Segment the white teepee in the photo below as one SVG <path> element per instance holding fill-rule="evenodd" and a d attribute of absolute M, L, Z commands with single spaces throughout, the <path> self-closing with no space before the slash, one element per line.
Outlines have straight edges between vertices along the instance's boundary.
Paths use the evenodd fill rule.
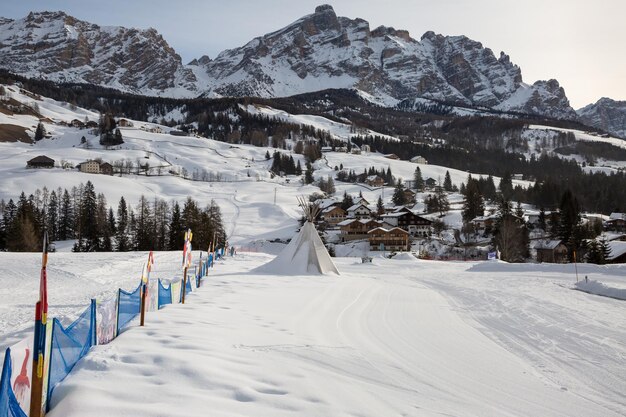
<path fill-rule="evenodd" d="M 312 274 L 316 275 L 332 273 L 340 275 L 312 222 L 320 209 L 316 206 L 307 205 L 304 200 L 299 199 L 301 207 L 302 207 L 307 220 L 299 232 L 283 250 L 271 261 L 259 267 L 254 271 L 258 272 L 269 273 L 281 275 L 301 275 Z"/>

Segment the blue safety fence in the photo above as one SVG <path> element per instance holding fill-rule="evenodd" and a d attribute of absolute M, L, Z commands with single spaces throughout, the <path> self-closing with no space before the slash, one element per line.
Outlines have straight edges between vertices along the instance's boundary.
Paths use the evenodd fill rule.
<path fill-rule="evenodd" d="M 158 281 L 158 306 L 159 310 L 162 306 L 169 304 L 171 304 L 172 300 L 171 291 L 171 284 L 166 288 L 163 284 L 160 278 Z"/>
<path fill-rule="evenodd" d="M 92 300 L 90 306 L 80 314 L 78 318 L 66 328 L 55 318 L 48 324 L 50 333 L 48 341 L 49 345 L 48 381 L 45 396 L 47 397 L 46 410 L 50 408 L 52 395 L 56 386 L 67 377 L 79 360 L 87 354 L 91 347 L 98 343 L 97 325 L 111 323 L 113 336 L 106 341 L 112 339 L 140 313 L 141 305 L 141 283 L 134 291 L 130 292 L 119 289 L 118 296 L 110 310 L 110 314 L 97 313 L 103 317 L 97 317 L 96 302 Z M 11 361 L 11 350 L 7 348 L 0 378 L 0 417 L 28 417 L 21 408 L 11 385 L 12 366 Z M 196 268 L 188 276 L 186 288 L 187 294 L 200 287 L 203 278 L 208 275 L 208 270 L 214 266 L 213 261 L 223 255 L 223 250 L 211 253 L 204 259 L 200 260 Z M 158 278 L 158 309 L 172 302 L 172 282 L 166 287 Z M 179 290 L 176 296 L 182 298 L 181 282 L 176 281 L 175 286 Z"/>
<path fill-rule="evenodd" d="M 58 319 L 54 318 L 53 323 L 50 357 L 49 371 L 48 394 L 47 398 L 50 399 L 54 389 L 58 383 L 62 381 L 70 372 L 78 361 L 83 357 L 96 342 L 95 321 L 95 300 L 92 301 L 91 305 L 71 324 L 65 329 Z M 49 407 L 50 401 L 47 402 Z"/>
<path fill-rule="evenodd" d="M 130 292 L 120 289 L 118 293 L 118 310 L 117 331 L 118 335 L 122 329 L 135 317 L 140 313 L 141 305 L 141 288 L 142 284 L 140 283 L 138 287 L 134 291 Z"/>
<path fill-rule="evenodd" d="M 190 277 L 187 277 L 186 284 L 186 294 L 188 294 L 192 292 L 192 281 Z"/>
<path fill-rule="evenodd" d="M 2 372 L 0 376 L 0 416 L 5 417 L 28 417 L 22 410 L 19 403 L 16 398 L 13 390 L 11 386 L 12 367 L 11 364 L 11 352 L 9 347 L 6 350 Z"/>

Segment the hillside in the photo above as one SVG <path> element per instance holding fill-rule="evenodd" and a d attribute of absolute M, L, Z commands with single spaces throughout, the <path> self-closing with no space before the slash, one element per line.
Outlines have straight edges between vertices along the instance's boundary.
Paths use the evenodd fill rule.
<path fill-rule="evenodd" d="M 4 176 L 13 180 L 0 185 L 0 199 L 17 198 L 20 192 L 32 193 L 37 188 L 69 188 L 90 179 L 114 206 L 123 194 L 133 205 L 140 196 L 164 196 L 182 201 L 190 194 L 206 205 L 213 198 L 221 205 L 228 220 L 235 216 L 249 216 L 247 222 L 257 221 L 259 215 L 274 219 L 267 223 L 268 231 L 293 230 L 283 211 L 292 219 L 297 217 L 294 195 L 313 193 L 318 187 L 302 185 L 299 177 L 273 178 L 269 170 L 273 161 L 266 160 L 266 152 L 272 154 L 276 149 L 268 145 L 282 136 L 285 147 L 294 147 L 296 141 L 283 133 L 306 127 L 301 137 L 333 143 L 356 143 L 368 138 L 374 138 L 372 151 L 361 154 L 329 153 L 314 164 L 316 179 L 336 176 L 335 166 L 360 173 L 366 168 L 391 169 L 396 179 L 411 180 L 416 166 L 407 159 L 420 154 L 429 160 L 429 164 L 420 166 L 424 178 L 442 179 L 449 170 L 453 184 L 460 186 L 469 174 L 499 177 L 507 173 L 521 173 L 531 178 L 546 178 L 573 166 L 554 164 L 561 159 L 570 160 L 575 150 L 564 155 L 554 152 L 560 143 L 604 142 L 612 146 L 621 146 L 624 141 L 596 136 L 577 130 L 535 124 L 529 125 L 517 120 L 499 120 L 501 133 L 486 118 L 463 119 L 422 115 L 420 137 L 407 141 L 402 121 L 411 119 L 410 113 L 390 110 L 381 111 L 364 101 L 358 101 L 343 94 L 314 95 L 270 101 L 229 101 L 220 100 L 191 103 L 175 101 L 152 104 L 145 98 L 127 98 L 129 104 L 136 103 L 155 112 L 150 118 L 177 123 L 183 120 L 200 120 L 187 124 L 212 138 L 170 135 L 172 128 L 147 121 L 128 119 L 134 127 L 120 127 L 125 144 L 109 149 L 100 145 L 98 136 L 90 130 L 67 126 L 72 121 L 99 120 L 97 112 L 34 94 L 15 85 L 5 85 L 4 104 L 12 101 L 21 105 L 19 113 L 0 113 L 0 125 L 20 127 L 26 136 L 32 138 L 38 122 L 41 118 L 49 137 L 34 144 L 6 142 L 1 144 Z M 134 170 L 128 175 L 110 177 L 81 173 L 72 169 L 26 170 L 26 161 L 41 154 L 54 158 L 57 166 L 74 166 L 87 160 L 100 158 L 114 165 L 142 165 L 149 170 Z M 369 201 L 376 201 L 382 191 L 356 184 L 337 183 L 337 193 L 364 191 Z M 610 150 L 595 158 L 595 166 L 603 165 L 608 172 L 617 173 L 624 163 L 612 159 Z M 211 122 L 202 130 L 202 114 L 193 117 L 194 107 L 215 106 Z M 227 230 L 233 239 L 251 239 L 240 219 L 240 230 Z M 266 144 L 249 144 L 255 132 L 265 132 L 261 137 Z M 398 153 L 402 159 L 396 160 L 385 158 L 383 153 Z M 556 156 L 546 161 L 535 158 L 547 152 Z M 263 191 L 243 196 L 242 187 Z M 240 139 L 234 141 L 225 132 L 238 132 Z M 109 102 L 124 103 L 124 98 L 113 96 Z M 305 167 L 304 155 L 292 154 Z M 475 142 L 466 134 L 475 129 Z M 572 158 L 581 165 L 586 156 Z M 273 196 L 276 189 L 278 206 L 273 205 Z M 523 155 L 530 162 L 520 163 L 519 155 Z M 567 132 L 571 132 L 574 142 L 566 140 Z M 515 183 L 525 187 L 532 183 L 521 181 Z M 385 195 L 387 202 L 392 194 L 389 190 Z M 277 237 L 285 237 L 290 233 L 278 233 Z M 149 132 L 159 128 L 163 133 Z M 492 135 L 483 133 L 488 127 Z M 393 117 L 398 123 L 389 124 Z"/>

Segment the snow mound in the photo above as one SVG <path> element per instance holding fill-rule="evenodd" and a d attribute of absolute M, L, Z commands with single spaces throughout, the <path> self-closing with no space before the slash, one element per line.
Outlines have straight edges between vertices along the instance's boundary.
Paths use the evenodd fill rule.
<path fill-rule="evenodd" d="M 609 287 L 602 283 L 594 280 L 595 281 L 580 281 L 575 284 L 575 289 L 581 291 L 592 294 L 597 295 L 613 298 L 621 300 L 626 300 L 626 289 L 621 289 Z"/>
<path fill-rule="evenodd" d="M 392 257 L 394 258 L 391 259 L 395 260 L 399 260 L 416 261 L 417 259 L 413 254 L 406 252 L 402 252 L 404 253 L 399 253 Z"/>

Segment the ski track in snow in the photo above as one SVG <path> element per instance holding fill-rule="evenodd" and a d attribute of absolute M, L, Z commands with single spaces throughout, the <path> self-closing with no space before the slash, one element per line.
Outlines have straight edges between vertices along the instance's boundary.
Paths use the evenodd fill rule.
<path fill-rule="evenodd" d="M 205 416 L 208 409 L 215 416 L 382 416 L 395 415 L 418 416 L 624 416 L 626 377 L 622 364 L 626 351 L 622 302 L 570 290 L 571 275 L 567 271 L 522 269 L 503 264 L 485 270 L 480 263 L 464 263 L 374 259 L 373 264 L 360 264 L 355 258 L 335 258 L 342 276 L 277 276 L 252 274 L 250 270 L 272 258 L 264 254 L 243 254 L 218 262 L 200 290 L 190 294 L 188 304 L 168 306 L 157 313 L 148 313 L 146 328 L 131 327 L 111 344 L 95 347 L 68 378 L 55 389 L 50 416 Z M 122 278 L 141 265 L 144 254 L 52 254 L 50 261 L 51 314 L 77 312 L 84 308 L 90 297 L 118 285 L 129 289 L 138 279 Z M 29 317 L 37 294 L 36 254 L 0 254 L 4 289 L 10 288 L 7 271 L 21 282 L 12 298 L 11 312 Z M 171 276 L 178 268 L 179 252 L 161 252 L 156 254 L 155 275 Z M 607 280 L 623 279 L 608 268 Z M 0 339 L 5 346 L 12 335 L 3 332 Z"/>

